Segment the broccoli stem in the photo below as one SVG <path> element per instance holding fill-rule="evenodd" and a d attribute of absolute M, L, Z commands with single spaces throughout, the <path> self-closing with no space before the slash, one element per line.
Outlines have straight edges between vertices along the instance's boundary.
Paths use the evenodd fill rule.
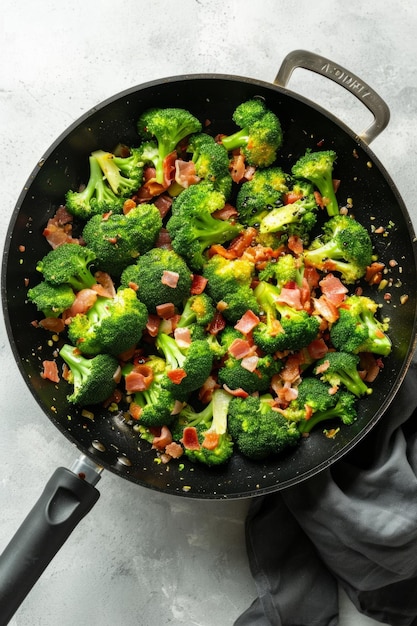
<path fill-rule="evenodd" d="M 228 136 L 222 138 L 222 143 L 228 152 L 243 146 L 246 146 L 249 140 L 249 133 L 248 128 L 242 128 L 242 129 Z"/>
<path fill-rule="evenodd" d="M 159 333 L 156 340 L 156 345 L 158 348 L 164 355 L 167 363 L 171 369 L 175 369 L 182 368 L 186 360 L 186 356 L 182 352 L 179 347 L 174 338 L 169 335 L 165 333 Z"/>

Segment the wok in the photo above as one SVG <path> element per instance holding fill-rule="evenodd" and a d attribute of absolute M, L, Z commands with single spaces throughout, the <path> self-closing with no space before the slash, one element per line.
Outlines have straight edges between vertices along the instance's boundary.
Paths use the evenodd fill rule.
<path fill-rule="evenodd" d="M 39 500 L 0 558 L 0 613 L 7 622 L 61 545 L 100 496 L 95 486 L 103 468 L 141 486 L 190 498 L 235 498 L 250 497 L 286 488 L 321 471 L 350 451 L 376 424 L 393 399 L 406 373 L 415 344 L 416 324 L 416 264 L 415 237 L 408 212 L 391 178 L 368 146 L 389 122 L 389 110 L 381 98 L 357 76 L 328 60 L 304 51 L 295 51 L 285 58 L 273 84 L 243 77 L 212 74 L 177 76 L 140 85 L 113 96 L 86 113 L 66 130 L 52 145 L 36 166 L 19 198 L 11 219 L 5 246 L 2 273 L 2 300 L 9 340 L 21 373 L 34 397 L 48 418 L 82 453 L 71 469 L 60 468 L 54 473 Z M 210 133 L 233 132 L 232 114 L 238 103 L 259 95 L 279 117 L 285 134 L 278 162 L 288 172 L 295 159 L 309 148 L 334 149 L 338 154 L 335 176 L 341 180 L 338 196 L 340 203 L 352 196 L 357 217 L 370 231 L 374 225 L 386 227 L 386 236 L 371 234 L 376 251 L 388 268 L 391 258 L 399 263 L 389 271 L 391 301 L 384 301 L 384 290 L 371 288 L 370 295 L 384 305 L 383 311 L 391 320 L 392 353 L 386 358 L 372 395 L 359 402 L 359 416 L 353 426 L 341 428 L 335 439 L 326 438 L 319 429 L 291 452 L 261 463 L 252 462 L 236 453 L 228 465 L 214 470 L 185 462 L 182 472 L 174 464 L 158 465 L 148 444 L 140 440 L 120 414 L 101 409 L 91 421 L 65 399 L 70 389 L 65 381 L 57 385 L 40 377 L 42 360 L 50 358 L 60 343 L 49 346 L 49 334 L 31 324 L 37 312 L 26 300 L 27 285 L 40 281 L 34 265 L 51 249 L 42 236 L 44 225 L 63 201 L 66 190 L 76 188 L 88 178 L 88 154 L 99 148 L 111 150 L 120 142 L 130 145 L 137 143 L 136 120 L 142 111 L 154 105 L 185 107 L 202 120 L 211 120 Z M 359 135 L 327 111 L 286 88 L 289 79 L 295 68 L 304 68 L 323 75 L 353 93 L 373 114 L 372 125 Z"/>

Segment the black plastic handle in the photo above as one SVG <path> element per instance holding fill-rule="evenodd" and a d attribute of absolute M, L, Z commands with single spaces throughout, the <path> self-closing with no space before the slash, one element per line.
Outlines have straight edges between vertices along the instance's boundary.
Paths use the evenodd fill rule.
<path fill-rule="evenodd" d="M 43 572 L 77 525 L 91 509 L 100 497 L 98 490 L 78 475 L 62 467 L 56 470 L 46 485 L 42 494 L 0 557 L 0 625 L 5 626 L 12 617 Z"/>

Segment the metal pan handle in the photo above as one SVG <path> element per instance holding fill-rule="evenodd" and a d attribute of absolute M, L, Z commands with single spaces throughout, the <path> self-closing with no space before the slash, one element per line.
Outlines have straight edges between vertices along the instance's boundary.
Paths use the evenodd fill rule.
<path fill-rule="evenodd" d="M 75 472 L 62 467 L 56 470 L 46 485 L 42 494 L 0 557 L 0 626 L 5 626 L 10 620 L 43 572 L 75 528 L 96 503 L 100 494 L 94 486 L 100 475 L 82 459 L 75 466 Z"/>
<path fill-rule="evenodd" d="M 384 100 L 365 82 L 350 71 L 328 59 L 311 52 L 303 50 L 295 50 L 288 54 L 284 59 L 273 83 L 282 87 L 286 86 L 294 70 L 298 68 L 306 69 L 317 73 L 341 85 L 363 103 L 374 116 L 372 124 L 357 136 L 368 145 L 384 130 L 390 120 L 390 111 Z"/>

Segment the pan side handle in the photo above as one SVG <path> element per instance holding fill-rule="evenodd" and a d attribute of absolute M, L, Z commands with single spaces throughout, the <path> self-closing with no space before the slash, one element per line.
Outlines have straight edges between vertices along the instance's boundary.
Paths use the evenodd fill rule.
<path fill-rule="evenodd" d="M 5 626 L 10 620 L 43 572 L 77 525 L 91 509 L 97 501 L 100 495 L 97 489 L 84 478 L 84 474 L 77 474 L 68 469 L 61 467 L 56 470 L 47 483 L 42 494 L 0 557 L 0 626 Z"/>
<path fill-rule="evenodd" d="M 371 87 L 356 75 L 330 60 L 309 51 L 301 50 L 295 50 L 285 57 L 274 81 L 275 85 L 285 87 L 295 69 L 302 68 L 315 72 L 339 84 L 351 93 L 366 106 L 373 115 L 374 119 L 370 126 L 357 136 L 368 145 L 384 130 L 390 120 L 390 112 L 386 103 Z"/>

